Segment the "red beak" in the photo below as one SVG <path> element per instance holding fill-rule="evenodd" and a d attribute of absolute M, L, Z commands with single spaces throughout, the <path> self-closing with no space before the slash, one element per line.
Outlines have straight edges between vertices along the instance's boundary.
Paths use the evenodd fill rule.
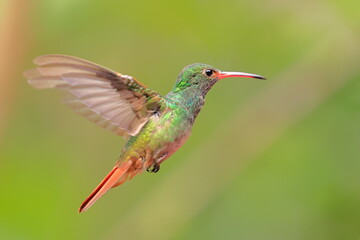
<path fill-rule="evenodd" d="M 242 77 L 253 78 L 265 80 L 266 78 L 260 75 L 253 74 L 249 73 L 241 72 L 228 72 L 220 71 L 218 75 L 219 79 L 221 79 L 229 77 Z"/>

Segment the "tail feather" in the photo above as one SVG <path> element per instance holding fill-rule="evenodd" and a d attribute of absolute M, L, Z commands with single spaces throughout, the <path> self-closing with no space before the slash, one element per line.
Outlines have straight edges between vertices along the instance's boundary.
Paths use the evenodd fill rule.
<path fill-rule="evenodd" d="M 119 166 L 117 165 L 113 168 L 94 190 L 85 200 L 81 205 L 79 209 L 79 212 L 83 212 L 85 211 L 92 205 L 103 195 L 111 188 L 116 184 L 117 185 L 118 180 L 125 174 L 126 174 L 130 167 L 131 167 L 133 163 L 130 159 Z M 122 183 L 127 179 L 125 175 L 125 180 L 120 182 Z"/>
<path fill-rule="evenodd" d="M 122 184 L 127 180 L 128 180 L 129 172 L 130 171 L 126 172 L 114 185 L 110 188 L 114 188 Z"/>

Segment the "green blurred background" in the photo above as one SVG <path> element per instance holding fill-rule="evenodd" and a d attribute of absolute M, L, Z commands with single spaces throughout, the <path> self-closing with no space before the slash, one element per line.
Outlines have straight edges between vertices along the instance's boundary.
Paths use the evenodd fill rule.
<path fill-rule="evenodd" d="M 0 4 L 0 196 L 0 239 L 236 239 L 267 240 L 271 239 L 358 240 L 360 235 L 360 2 L 335 0 L 291 1 L 269 0 L 178 1 L 42 0 L 35 1 L 3 0 Z M 30 61 L 36 56 L 50 53 L 61 53 L 85 58 L 123 73 L 132 75 L 161 94 L 166 94 L 173 86 L 176 76 L 184 66 L 196 62 L 204 62 L 224 70 L 254 72 L 268 77 L 268 81 L 244 79 L 227 79 L 216 85 L 207 97 L 207 104 L 197 119 L 191 138 L 176 154 L 163 164 L 160 172 L 156 174 L 145 173 L 107 194 L 84 214 L 77 214 L 77 207 L 112 167 L 125 141 L 78 116 L 61 103 L 61 94 L 56 91 L 36 91 L 27 84 L 21 72 L 34 66 Z"/>

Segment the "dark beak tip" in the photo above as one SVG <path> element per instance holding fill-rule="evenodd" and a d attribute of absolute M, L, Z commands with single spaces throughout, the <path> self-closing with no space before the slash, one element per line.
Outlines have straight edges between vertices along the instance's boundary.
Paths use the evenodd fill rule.
<path fill-rule="evenodd" d="M 255 75 L 250 77 L 253 78 L 262 80 L 266 80 L 268 79 L 260 75 Z"/>

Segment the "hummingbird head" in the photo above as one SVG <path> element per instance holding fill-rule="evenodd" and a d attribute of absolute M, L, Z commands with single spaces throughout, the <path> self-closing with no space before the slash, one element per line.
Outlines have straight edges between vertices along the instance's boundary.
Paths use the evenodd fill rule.
<path fill-rule="evenodd" d="M 185 67 L 181 72 L 178 77 L 173 90 L 175 93 L 186 90 L 199 90 L 203 95 L 207 93 L 213 85 L 221 79 L 229 77 L 242 77 L 262 79 L 267 79 L 259 75 L 241 72 L 227 72 L 219 70 L 210 65 L 206 64 L 199 63 L 195 63 Z"/>

